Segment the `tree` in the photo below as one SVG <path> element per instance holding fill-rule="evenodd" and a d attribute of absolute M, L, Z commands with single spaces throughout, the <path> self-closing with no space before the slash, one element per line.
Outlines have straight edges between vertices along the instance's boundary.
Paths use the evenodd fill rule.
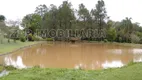
<path fill-rule="evenodd" d="M 14 27 L 18 27 L 19 28 L 20 23 L 21 25 L 21 21 L 17 19 L 18 20 L 10 20 L 6 21 L 6 24 L 9 26 Z"/>
<path fill-rule="evenodd" d="M 133 23 L 131 22 L 131 18 L 126 18 L 124 19 L 120 22 L 116 22 L 112 20 L 107 20 L 110 18 L 107 16 L 107 12 L 105 6 L 105 2 L 102 0 L 98 0 L 97 5 L 96 3 L 95 8 L 90 11 L 86 8 L 84 4 L 79 4 L 79 9 L 77 10 L 72 8 L 72 4 L 71 3 L 67 1 L 63 1 L 63 3 L 58 7 L 52 4 L 48 7 L 45 4 L 37 6 L 35 12 L 36 13 L 26 15 L 23 19 L 22 21 L 22 25 L 24 28 L 24 30 L 29 29 L 31 32 L 30 36 L 34 36 L 36 29 L 49 29 L 47 30 L 56 29 L 54 30 L 60 29 L 64 30 L 69 29 L 74 29 L 72 30 L 78 29 L 82 29 L 86 30 L 91 29 L 95 29 L 95 33 L 91 32 L 92 33 L 88 32 L 92 37 L 89 36 L 89 38 L 85 36 L 83 39 L 88 40 L 99 40 L 97 41 L 103 40 L 107 38 L 109 41 L 126 42 L 132 42 L 136 41 L 133 39 L 137 38 L 137 42 L 139 40 L 138 37 L 140 38 L 140 42 L 142 42 L 142 27 L 137 23 Z M 71 37 L 75 34 L 75 32 L 69 31 L 69 33 L 71 33 L 70 37 L 65 38 L 65 37 L 59 40 L 65 40 Z M 96 36 L 98 36 L 93 39 L 94 34 Z M 80 30 L 79 34 L 83 34 L 82 33 Z M 3 18 L 2 20 L 4 20 Z"/>
<path fill-rule="evenodd" d="M 36 14 L 29 14 L 25 16 L 22 21 L 22 27 L 25 27 L 23 28 L 30 30 L 32 33 L 33 35 L 34 33 L 36 30 L 36 29 L 40 29 L 41 27 L 41 20 L 42 20 L 40 15 Z"/>
<path fill-rule="evenodd" d="M 0 15 L 0 21 L 5 21 L 5 19 L 6 19 L 4 15 Z"/>
<path fill-rule="evenodd" d="M 12 20 L 10 20 L 6 22 L 9 27 L 8 30 L 9 28 L 9 32 L 10 36 L 8 36 L 8 42 L 10 42 L 10 38 L 14 40 L 15 44 L 16 42 L 16 40 L 20 38 L 18 38 L 18 33 L 19 27 L 21 23 L 20 20 L 14 20 L 16 21 Z"/>
<path fill-rule="evenodd" d="M 124 31 L 124 35 L 123 33 L 124 37 L 123 35 L 125 41 L 127 42 L 131 42 L 131 35 L 133 32 L 133 25 L 131 21 L 131 18 L 126 17 L 126 19 L 122 20 L 122 24 L 123 28 L 122 28 Z"/>
<path fill-rule="evenodd" d="M 111 27 L 110 27 L 107 32 L 107 40 L 112 41 L 114 41 L 115 40 L 117 35 L 116 36 L 116 32 L 115 28 Z"/>
<path fill-rule="evenodd" d="M 42 22 L 42 19 L 40 15 L 37 14 L 29 14 L 25 16 L 22 21 L 22 25 L 24 27 L 24 29 L 26 31 L 26 36 L 28 40 L 32 40 L 33 41 L 33 37 L 36 31 L 37 31 L 37 29 L 41 29 L 41 25 L 43 25 L 41 23 Z M 30 39 L 29 39 L 30 38 Z M 32 39 L 31 39 L 32 38 Z"/>
<path fill-rule="evenodd" d="M 114 21 L 110 20 L 107 22 L 107 28 L 106 26 L 107 33 L 106 31 L 107 35 L 107 40 L 111 41 L 115 41 L 117 36 L 116 29 L 115 25 L 116 27 L 116 23 Z"/>
<path fill-rule="evenodd" d="M 6 20 L 5 16 L 1 15 L 0 16 L 0 29 L 4 32 L 6 32 L 7 31 L 5 23 L 5 18 Z"/>
<path fill-rule="evenodd" d="M 89 12 L 85 6 L 84 4 L 79 4 L 78 17 L 79 15 L 79 21 L 82 23 L 83 20 L 83 26 L 82 24 L 83 27 L 81 28 L 85 28 L 84 29 L 88 27 L 86 27 L 87 25 L 86 26 L 88 19 L 89 21 L 90 16 Z"/>
<path fill-rule="evenodd" d="M 4 35 L 3 31 L 0 30 L 0 42 L 2 45 L 3 41 Z"/>
<path fill-rule="evenodd" d="M 129 37 L 131 37 L 131 42 L 134 43 L 139 43 L 140 41 L 140 39 L 137 35 L 133 34 Z"/>
<path fill-rule="evenodd" d="M 131 34 L 133 31 L 133 25 L 131 21 L 131 18 L 125 17 L 127 18 L 122 21 L 123 23 L 124 28 L 126 33 Z"/>
<path fill-rule="evenodd" d="M 108 19 L 106 10 L 105 6 L 105 2 L 103 0 L 99 0 L 97 4 L 96 3 L 96 8 L 91 10 L 92 17 L 95 22 L 95 23 L 98 27 L 97 26 L 98 32 L 98 34 L 101 35 L 101 30 L 105 28 L 106 25 L 105 20 Z M 101 39 L 102 41 L 102 38 Z M 100 39 L 99 38 L 99 40 L 100 40 Z"/>
<path fill-rule="evenodd" d="M 96 24 L 98 24 L 99 29 L 102 29 L 104 25 L 106 19 L 108 19 L 106 10 L 104 1 L 103 0 L 99 0 L 97 4 L 96 3 L 96 8 L 95 9 L 91 9 L 93 10 L 91 11 Z"/>
<path fill-rule="evenodd" d="M 74 21 L 75 19 L 74 12 L 72 8 L 71 7 L 71 3 L 70 3 L 67 1 L 63 1 L 63 2 L 59 7 L 59 11 L 58 15 L 59 23 L 60 27 L 58 28 L 67 29 L 71 29 L 71 21 Z"/>
<path fill-rule="evenodd" d="M 1 45 L 3 43 L 4 33 L 5 35 L 6 27 L 5 22 L 4 22 L 6 18 L 5 17 L 4 15 L 0 15 L 0 39 Z"/>
<path fill-rule="evenodd" d="M 46 29 L 57 29 L 58 25 L 58 10 L 56 6 L 52 4 L 51 3 L 49 10 L 49 12 L 44 15 L 44 21 L 43 19 L 44 23 L 44 26 L 42 26 Z"/>
<path fill-rule="evenodd" d="M 35 13 L 39 15 L 43 18 L 45 13 L 48 12 L 48 9 L 46 5 L 44 4 L 42 5 L 40 5 L 36 7 Z"/>

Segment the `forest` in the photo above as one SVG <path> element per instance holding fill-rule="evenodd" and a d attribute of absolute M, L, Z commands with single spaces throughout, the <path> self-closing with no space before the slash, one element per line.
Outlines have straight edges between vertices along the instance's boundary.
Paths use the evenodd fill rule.
<path fill-rule="evenodd" d="M 61 5 L 58 8 L 56 5 L 52 4 L 50 6 L 46 6 L 45 4 L 38 5 L 35 9 L 35 12 L 28 14 L 24 16 L 21 22 L 19 21 L 9 21 L 10 24 L 12 24 L 11 27 L 6 26 L 5 22 L 5 18 L 6 19 L 4 15 L 0 15 L 0 23 L 1 35 L 3 34 L 4 37 L 8 37 L 8 34 L 14 33 L 16 31 L 12 31 L 12 29 L 22 31 L 30 30 L 25 37 L 25 34 L 20 33 L 20 37 L 19 37 L 16 39 L 14 37 L 14 40 L 20 39 L 20 40 L 24 42 L 26 39 L 27 36 L 29 41 L 34 41 L 43 39 L 48 38 L 48 39 L 53 37 L 47 36 L 45 37 L 37 36 L 37 30 L 58 30 L 60 29 L 65 30 L 69 29 L 76 30 L 76 29 L 85 31 L 89 29 L 96 30 L 98 30 L 94 33 L 90 35 L 92 36 L 87 37 L 83 37 L 79 38 L 82 40 L 95 41 L 100 41 L 109 42 L 107 41 L 113 42 L 117 42 L 136 43 L 142 43 L 142 28 L 139 23 L 134 23 L 132 22 L 132 18 L 127 17 L 120 21 L 115 21 L 111 20 L 111 16 L 107 15 L 106 7 L 105 6 L 105 2 L 102 0 L 98 0 L 97 4 L 93 4 L 95 5 L 93 9 L 89 10 L 88 10 L 83 3 L 79 4 L 78 9 L 74 9 L 72 3 L 68 1 L 63 1 Z M 59 37 L 54 37 L 55 40 L 68 40 L 72 37 L 75 37 L 73 36 L 68 36 L 70 37 L 57 38 Z M 23 30 L 19 29 L 18 25 L 16 24 L 20 24 L 23 28 Z M 103 29 L 103 35 L 105 35 L 105 37 L 100 37 L 102 31 Z M 99 36 L 99 37 L 93 37 L 95 34 Z M 38 34 L 42 34 L 42 32 L 38 32 Z M 74 33 L 72 32 L 72 34 L 76 34 Z"/>

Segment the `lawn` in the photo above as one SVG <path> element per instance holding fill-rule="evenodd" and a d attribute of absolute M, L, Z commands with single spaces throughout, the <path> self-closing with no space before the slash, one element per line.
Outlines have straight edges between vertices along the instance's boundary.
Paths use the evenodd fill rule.
<path fill-rule="evenodd" d="M 12 70 L 9 75 L 5 76 L 0 78 L 0 80 L 142 80 L 142 63 L 138 63 L 134 64 L 120 68 L 113 69 L 99 70 L 89 70 L 91 71 L 86 70 L 82 70 L 68 69 L 56 69 L 40 68 L 36 67 L 27 69 L 17 70 Z"/>
<path fill-rule="evenodd" d="M 31 44 L 36 44 L 38 42 L 24 42 L 16 41 L 16 44 L 12 39 L 9 44 L 7 41 L 7 39 L 4 39 L 3 42 L 3 44 L 0 44 L 0 54 L 8 52 L 10 52 L 24 46 L 33 45 Z"/>

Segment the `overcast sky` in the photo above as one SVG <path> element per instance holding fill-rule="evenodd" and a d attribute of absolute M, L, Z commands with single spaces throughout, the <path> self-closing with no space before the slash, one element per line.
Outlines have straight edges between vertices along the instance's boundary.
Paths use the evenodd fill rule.
<path fill-rule="evenodd" d="M 0 0 L 0 14 L 5 15 L 5 18 L 6 16 L 7 20 L 12 19 L 12 20 L 21 19 L 27 14 L 32 13 L 35 11 L 36 6 L 38 6 L 40 4 L 46 4 L 48 6 L 51 4 L 56 4 L 54 5 L 58 6 L 65 0 Z M 141 23 L 142 26 L 142 9 L 141 11 L 142 5 L 142 0 L 104 0 L 106 5 L 107 13 L 108 11 L 108 16 L 110 16 L 110 20 L 111 19 L 115 21 L 120 21 L 126 17 L 131 17 L 133 20 L 133 22 L 137 22 Z M 67 0 L 72 3 L 73 7 L 74 8 L 78 9 L 78 5 L 81 3 L 85 4 L 86 7 L 90 10 L 95 7 L 95 3 L 96 4 L 98 0 Z"/>

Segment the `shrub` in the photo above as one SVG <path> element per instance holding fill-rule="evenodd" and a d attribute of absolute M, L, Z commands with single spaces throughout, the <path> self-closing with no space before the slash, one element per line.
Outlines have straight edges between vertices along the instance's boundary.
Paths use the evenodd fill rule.
<path fill-rule="evenodd" d="M 40 66 L 38 65 L 36 65 L 32 68 L 40 68 Z"/>
<path fill-rule="evenodd" d="M 108 42 L 108 40 L 106 39 L 104 39 L 104 42 Z"/>
<path fill-rule="evenodd" d="M 34 37 L 34 41 L 39 41 L 43 39 L 42 37 L 38 36 L 32 36 Z"/>
<path fill-rule="evenodd" d="M 136 64 L 135 62 L 131 61 L 126 65 L 129 66 Z"/>
<path fill-rule="evenodd" d="M 122 42 L 123 41 L 121 36 L 120 38 L 119 36 L 119 42 Z"/>
<path fill-rule="evenodd" d="M 53 38 L 48 38 L 45 40 L 49 41 L 53 41 Z"/>
<path fill-rule="evenodd" d="M 26 40 L 26 38 L 25 37 L 21 37 L 20 40 L 21 42 L 25 42 Z"/>
<path fill-rule="evenodd" d="M 107 35 L 107 40 L 112 41 L 114 41 L 116 38 L 116 30 L 114 28 L 110 28 L 109 30 L 108 28 Z"/>
<path fill-rule="evenodd" d="M 28 35 L 28 40 L 30 41 L 34 41 L 34 36 L 31 34 Z"/>
<path fill-rule="evenodd" d="M 142 44 L 142 39 L 140 39 L 139 43 Z"/>
<path fill-rule="evenodd" d="M 134 43 L 139 43 L 140 41 L 140 39 L 137 35 L 133 34 L 131 36 L 131 42 Z"/>
<path fill-rule="evenodd" d="M 11 70 L 10 71 L 12 70 L 16 70 L 16 68 L 12 66 L 5 66 L 3 67 L 7 70 Z"/>
<path fill-rule="evenodd" d="M 141 39 L 142 37 L 142 33 L 140 32 L 136 32 L 136 35 L 140 37 Z"/>

